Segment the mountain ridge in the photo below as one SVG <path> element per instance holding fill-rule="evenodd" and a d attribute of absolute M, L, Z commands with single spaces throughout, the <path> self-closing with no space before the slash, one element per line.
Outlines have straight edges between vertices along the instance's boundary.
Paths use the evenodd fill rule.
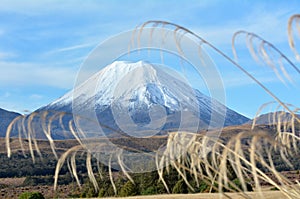
<path fill-rule="evenodd" d="M 264 124 L 273 125 L 278 123 L 278 122 L 282 123 L 287 122 L 291 122 L 293 117 L 291 116 L 293 115 L 288 112 L 281 111 L 278 111 L 274 112 L 270 112 L 262 114 L 256 117 L 251 120 L 248 121 L 247 124 L 252 124 L 255 120 L 255 124 L 259 125 Z M 300 115 L 298 114 L 295 115 L 299 118 L 300 118 Z"/>
<path fill-rule="evenodd" d="M 10 111 L 0 108 L 0 137 L 5 137 L 6 133 L 6 130 L 10 123 L 17 117 L 21 115 L 21 114 L 16 112 Z"/>
<path fill-rule="evenodd" d="M 201 93 L 199 90 L 192 88 L 184 78 L 175 72 L 168 69 L 141 61 L 137 62 L 116 61 L 109 65 L 92 76 L 83 83 L 74 89 L 53 102 L 37 110 L 50 110 L 72 112 L 79 115 L 89 117 L 94 114 L 99 122 L 114 129 L 121 130 L 119 124 L 129 132 L 147 131 L 152 133 L 162 131 L 167 131 L 171 129 L 197 131 L 201 129 L 206 129 L 210 127 L 222 127 L 222 114 L 226 113 L 224 123 L 225 126 L 238 125 L 248 122 L 249 118 L 237 113 L 215 100 Z"/>

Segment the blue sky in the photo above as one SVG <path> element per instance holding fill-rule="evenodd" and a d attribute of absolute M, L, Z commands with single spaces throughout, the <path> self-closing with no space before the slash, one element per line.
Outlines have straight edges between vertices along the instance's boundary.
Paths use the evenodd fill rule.
<path fill-rule="evenodd" d="M 187 1 L 63 1 L 16 1 L 2 0 L 0 8 L 0 108 L 21 112 L 32 111 L 51 102 L 73 88 L 76 76 L 81 64 L 91 51 L 100 43 L 112 36 L 133 28 L 148 20 L 164 20 L 176 23 L 189 29 L 206 39 L 231 57 L 231 37 L 234 32 L 241 29 L 256 33 L 274 44 L 299 65 L 294 59 L 292 53 L 287 44 L 287 22 L 290 15 L 300 13 L 300 1 L 223 1 L 209 0 Z M 226 104 L 230 107 L 247 116 L 253 117 L 258 108 L 264 103 L 273 100 L 248 78 L 235 68 L 220 57 L 212 52 L 211 57 L 215 62 L 221 73 L 226 90 Z M 297 93 L 299 89 L 297 74 L 293 74 L 294 84 L 283 85 L 277 77 L 265 68 L 252 61 L 241 45 L 239 56 L 247 69 L 270 88 L 282 99 L 299 107 L 299 97 Z"/>

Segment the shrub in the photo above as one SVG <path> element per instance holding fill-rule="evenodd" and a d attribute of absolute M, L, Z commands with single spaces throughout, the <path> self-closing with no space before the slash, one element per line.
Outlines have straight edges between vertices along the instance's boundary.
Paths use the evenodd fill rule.
<path fill-rule="evenodd" d="M 198 189 L 200 193 L 208 192 L 208 191 L 210 187 L 209 185 L 208 185 L 203 181 L 202 180 L 199 184 L 199 189 Z"/>
<path fill-rule="evenodd" d="M 39 192 L 25 192 L 21 194 L 18 198 L 21 199 L 45 199 L 43 195 Z"/>
<path fill-rule="evenodd" d="M 173 188 L 172 193 L 176 194 L 179 193 L 188 193 L 188 189 L 186 184 L 183 179 L 182 179 L 178 181 Z"/>
<path fill-rule="evenodd" d="M 153 195 L 157 194 L 157 188 L 155 186 L 151 186 L 141 192 L 141 195 Z"/>
<path fill-rule="evenodd" d="M 276 187 L 273 187 L 269 190 L 273 191 L 277 191 L 280 190 Z"/>
<path fill-rule="evenodd" d="M 138 194 L 137 190 L 136 185 L 134 185 L 131 181 L 127 181 L 129 182 L 126 182 L 122 188 L 121 188 L 119 196 L 123 197 L 130 196 L 134 196 Z"/>
<path fill-rule="evenodd" d="M 102 188 L 99 190 L 98 197 L 104 197 L 105 195 L 105 190 L 106 189 Z"/>
<path fill-rule="evenodd" d="M 240 180 L 237 178 L 231 181 L 234 183 L 237 188 L 242 189 L 242 185 Z M 246 185 L 247 191 L 253 191 L 253 188 L 250 183 L 246 182 Z M 229 185 L 230 189 L 231 187 L 232 189 L 237 191 L 237 189 L 233 186 Z"/>
<path fill-rule="evenodd" d="M 90 186 L 86 186 L 88 187 L 85 187 L 83 191 L 81 192 L 80 197 L 86 198 L 90 198 L 98 196 L 97 195 L 97 194 L 94 188 L 95 187 Z"/>

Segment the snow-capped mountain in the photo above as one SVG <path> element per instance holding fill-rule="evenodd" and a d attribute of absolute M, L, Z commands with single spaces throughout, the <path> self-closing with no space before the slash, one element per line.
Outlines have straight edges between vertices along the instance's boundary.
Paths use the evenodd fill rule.
<path fill-rule="evenodd" d="M 226 114 L 224 124 L 225 126 L 242 124 L 248 121 L 249 119 L 224 106 L 215 100 L 190 87 L 188 83 L 182 76 L 170 69 L 160 66 L 154 65 L 144 62 L 134 62 L 116 61 L 95 74 L 76 88 L 55 101 L 44 107 L 38 110 L 53 110 L 58 111 L 71 112 L 84 118 L 95 117 L 104 129 L 105 133 L 112 133 L 111 128 L 125 133 L 130 132 L 132 136 L 148 135 L 159 134 L 169 130 L 185 130 L 196 131 L 200 129 L 206 129 L 209 127 L 218 127 L 222 126 L 222 115 Z"/>

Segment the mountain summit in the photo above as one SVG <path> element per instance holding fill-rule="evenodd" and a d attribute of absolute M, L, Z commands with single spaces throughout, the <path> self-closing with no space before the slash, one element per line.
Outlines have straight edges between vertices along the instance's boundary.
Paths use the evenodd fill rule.
<path fill-rule="evenodd" d="M 112 129 L 134 136 L 149 136 L 163 133 L 170 130 L 185 130 L 196 131 L 210 127 L 221 127 L 223 121 L 225 126 L 244 124 L 249 119 L 226 107 L 217 101 L 203 94 L 198 90 L 191 88 L 188 82 L 179 74 L 168 68 L 143 62 L 134 62 L 116 61 L 106 67 L 91 77 L 83 83 L 71 91 L 52 103 L 39 110 L 53 110 L 58 111 L 71 112 L 84 118 L 95 117 L 106 134 L 113 134 Z"/>

